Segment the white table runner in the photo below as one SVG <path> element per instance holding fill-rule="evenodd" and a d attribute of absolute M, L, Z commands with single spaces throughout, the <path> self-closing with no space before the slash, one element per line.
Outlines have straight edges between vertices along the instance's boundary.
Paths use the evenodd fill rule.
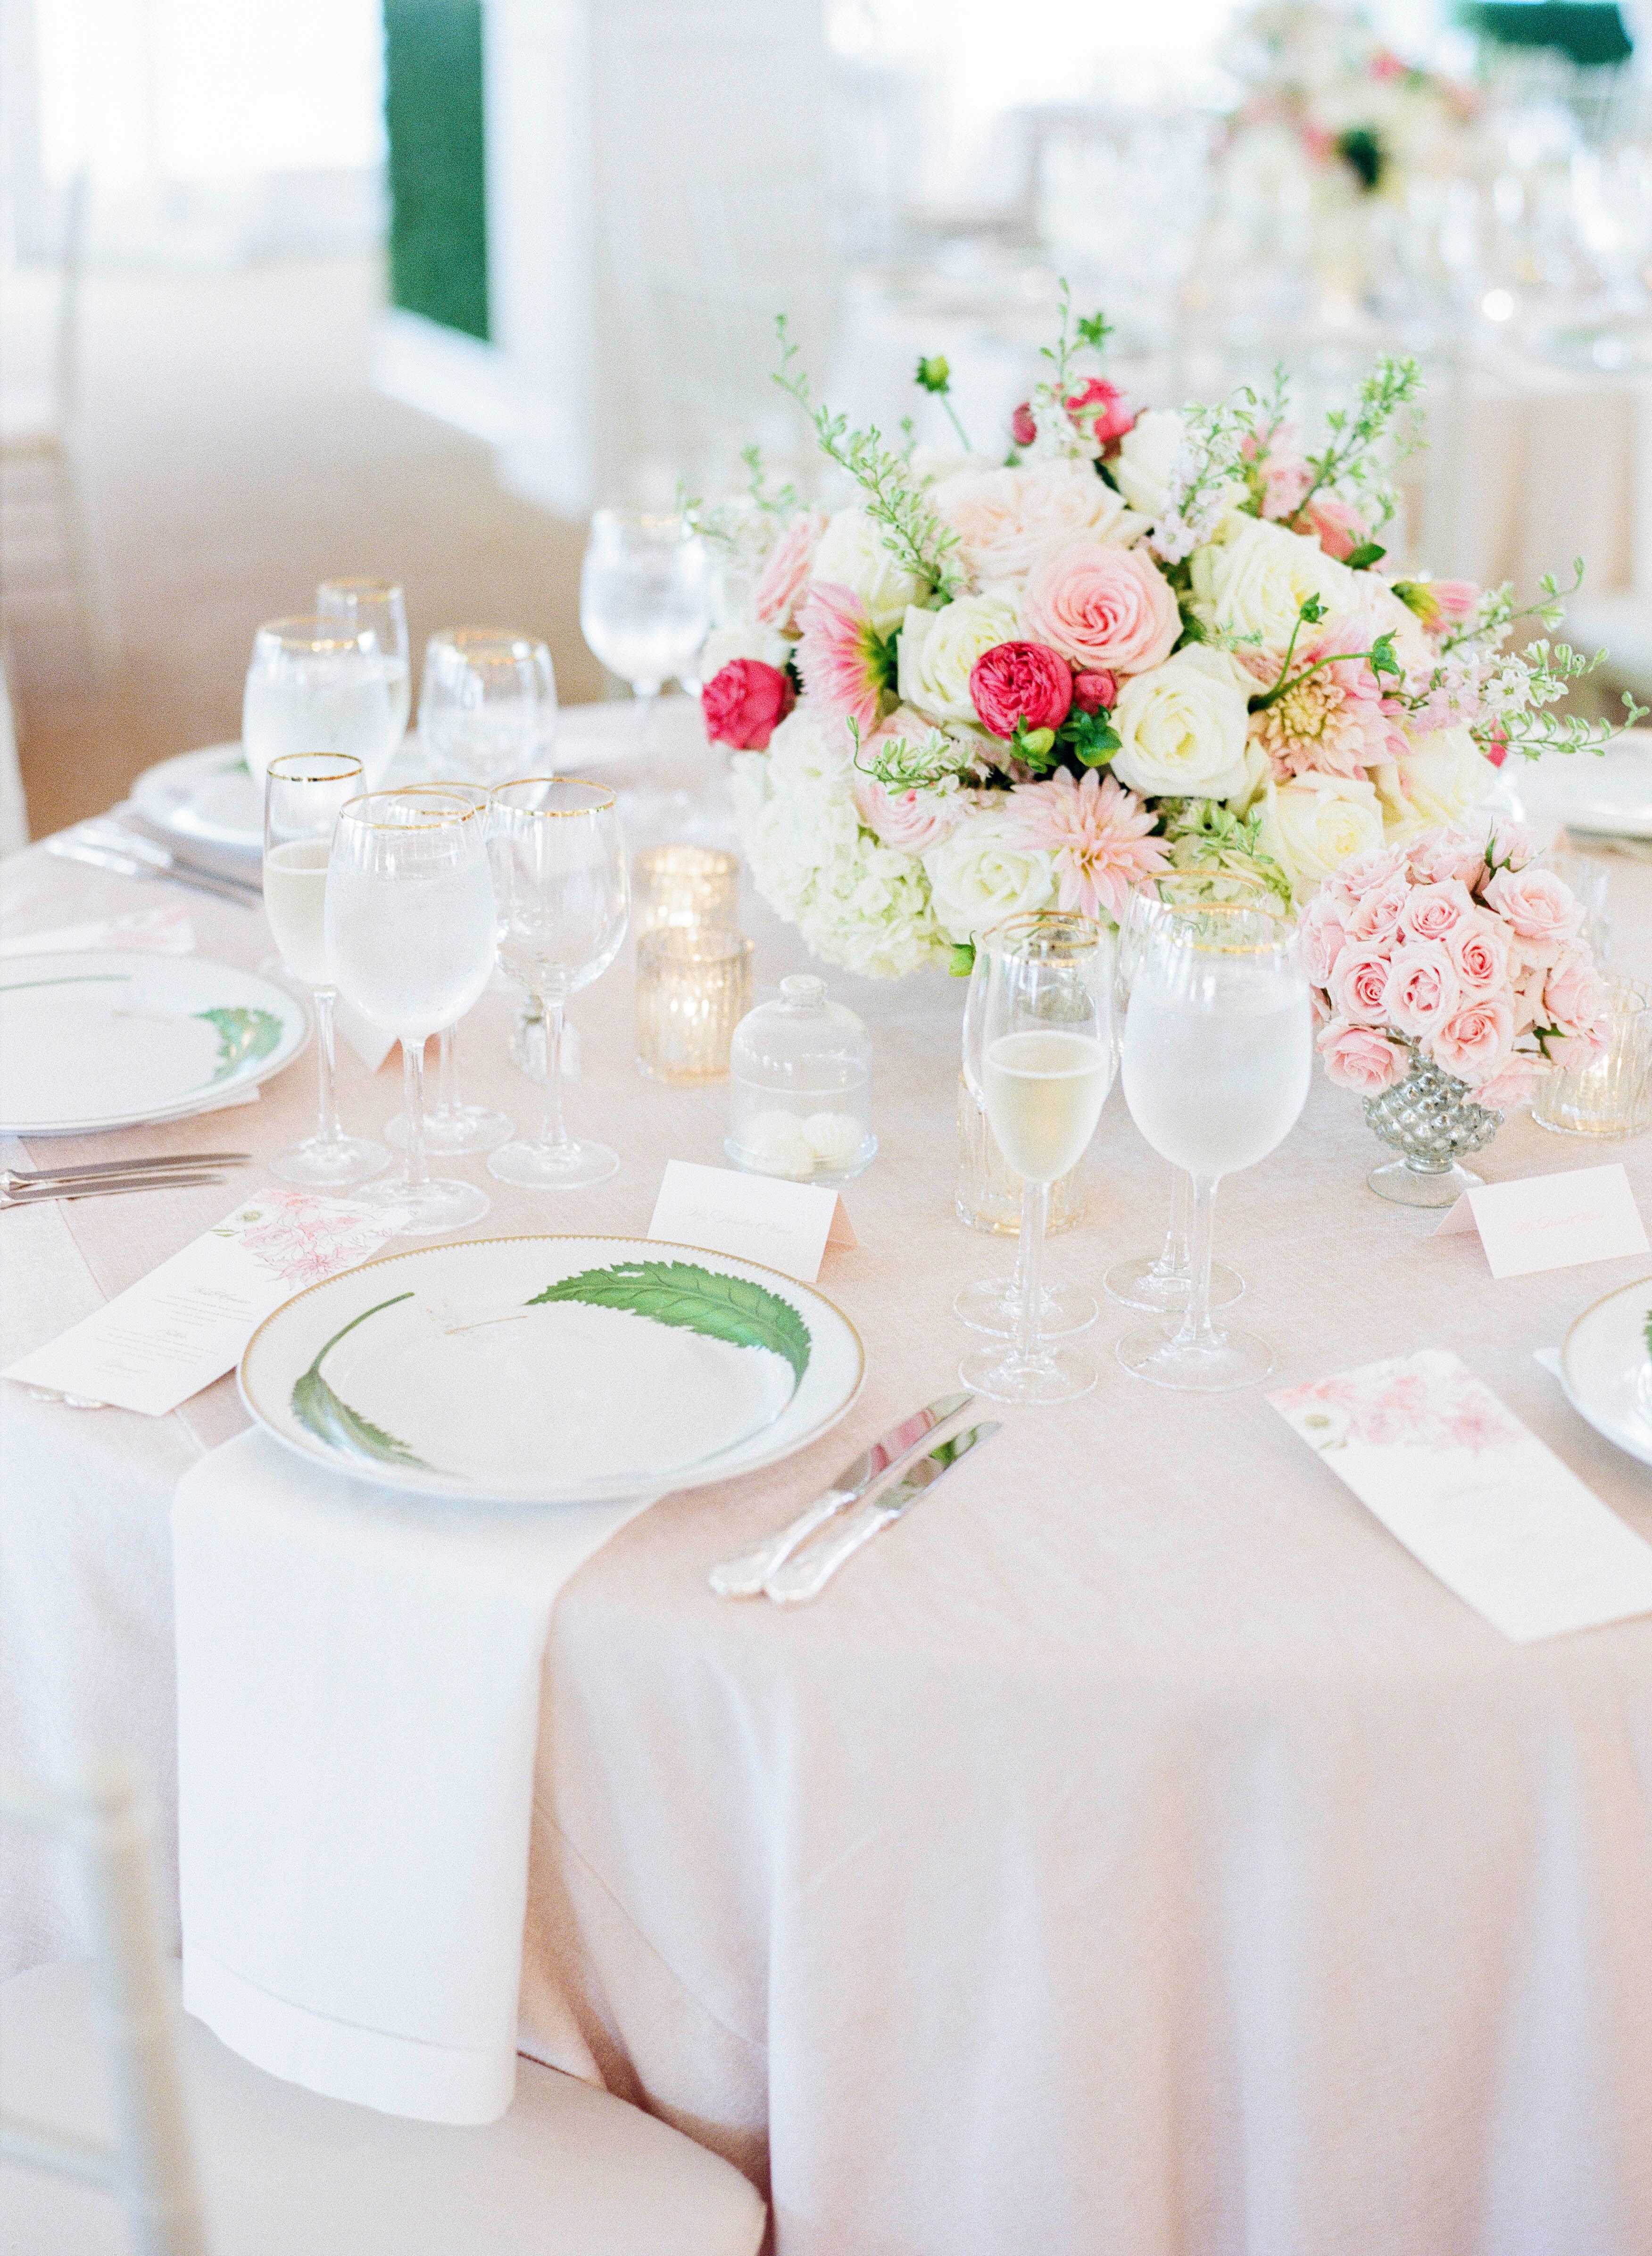
<path fill-rule="evenodd" d="M 310 1466 L 257 1430 L 214 1449 L 180 1481 L 172 1510 L 179 1683 L 180 1862 L 186 2006 L 247 2060 L 319 2092 L 426 2120 L 474 2125 L 496 2119 L 511 2102 L 543 1656 L 557 1591 L 645 1501 L 537 1509 L 413 1503 Z"/>

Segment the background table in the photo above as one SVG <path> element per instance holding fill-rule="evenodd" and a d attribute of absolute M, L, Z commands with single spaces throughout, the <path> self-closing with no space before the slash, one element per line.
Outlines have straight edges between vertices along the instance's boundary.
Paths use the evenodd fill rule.
<path fill-rule="evenodd" d="M 1110 1360 L 1129 1315 L 1109 1305 L 1082 1343 L 1101 1365 L 1095 1392 L 1059 1412 L 1006 1412 L 1006 1431 L 802 1613 L 713 1600 L 706 1566 L 784 1518 L 885 1423 L 946 1386 L 967 1339 L 948 1312 L 960 1282 L 1011 1262 L 1009 1243 L 966 1234 L 951 1214 L 960 988 L 939 975 L 881 988 L 832 975 L 874 1033 L 879 1160 L 847 1195 L 861 1247 L 829 1252 L 820 1282 L 867 1339 L 868 1391 L 845 1427 L 779 1470 L 657 1505 L 588 1562 L 558 1602 L 547 1663 L 523 2005 L 524 2047 L 652 2106 L 771 2189 L 780 2256 L 1095 2255 L 1642 2256 L 1652 2235 L 1652 1621 L 1522 1647 L 1507 1643 L 1415 1564 L 1254 1392 L 1211 1399 L 1149 1392 Z M 1301 1127 L 1276 1154 L 1222 1191 L 1219 1251 L 1250 1280 L 1244 1316 L 1276 1343 L 1282 1385 L 1426 1343 L 1456 1349 L 1627 1523 L 1652 1537 L 1652 1483 L 1579 1421 L 1533 1358 L 1592 1300 L 1648 1270 L 1646 1257 L 1495 1284 L 1478 1246 L 1365 1191 L 1377 1150 L 1353 1100 L 1316 1081 Z M 6 1387 L 5 1756 L 50 1769 L 80 1743 L 133 1747 L 153 1778 L 165 1831 L 173 1792 L 167 1506 L 177 1475 L 245 1420 L 227 1379 L 165 1421 L 67 1410 Z M 460 1162 L 496 1199 L 476 1230 L 645 1230 L 666 1157 L 720 1161 L 727 1089 L 664 1089 L 634 1070 L 626 962 L 574 1004 L 585 1057 L 571 1115 L 624 1156 L 611 1183 L 559 1199 L 514 1192 Z M 44 1341 L 216 1220 L 259 1179 L 249 1173 L 215 1188 L 6 1214 L 5 1359 Z M 1170 1183 L 1113 1095 L 1093 1149 L 1090 1218 L 1051 1246 L 1051 1270 L 1089 1281 L 1162 1233 Z M 5 866 L 6 934 L 172 897 L 35 853 Z M 308 1120 L 314 1066 L 307 1056 L 246 1110 L 69 1149 L 281 1147 Z M 9 1852 L 6 1970 L 78 1948 L 74 1893 L 56 1865 Z M 1621 1156 L 1652 1211 L 1652 1145 L 1588 1149 L 1517 1119 L 1483 1158 L 1490 1179 Z M 530 1118 L 538 1094 L 503 1061 L 509 998 L 486 996 L 460 1042 L 465 1091 Z M 253 964 L 270 947 L 261 916 L 188 897 L 201 952 Z M 1613 861 L 1619 963 L 1652 960 L 1652 870 Z M 341 1058 L 346 1120 L 374 1128 L 399 1104 L 393 1064 L 372 1080 Z M 795 939 L 754 909 L 760 987 L 802 961 Z"/>

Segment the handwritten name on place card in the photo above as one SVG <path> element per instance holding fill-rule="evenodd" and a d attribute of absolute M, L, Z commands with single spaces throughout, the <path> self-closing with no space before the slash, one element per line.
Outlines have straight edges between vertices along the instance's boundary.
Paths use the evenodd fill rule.
<path fill-rule="evenodd" d="M 816 1280 L 827 1243 L 852 1248 L 858 1243 L 837 1192 L 825 1188 L 674 1160 L 668 1163 L 648 1234 L 651 1239 L 684 1243 L 769 1265 L 806 1283 Z"/>
<path fill-rule="evenodd" d="M 1527 1640 L 1652 1613 L 1652 1547 L 1623 1524 L 1452 1353 L 1425 1350 L 1268 1396 L 1268 1399 L 1370 1511 L 1436 1577 L 1510 1639 Z"/>
<path fill-rule="evenodd" d="M 1439 1224 L 1435 1235 L 1460 1234 L 1478 1229 L 1494 1277 L 1502 1279 L 1648 1251 L 1648 1238 L 1624 1166 L 1620 1163 L 1482 1186 L 1462 1195 Z"/>

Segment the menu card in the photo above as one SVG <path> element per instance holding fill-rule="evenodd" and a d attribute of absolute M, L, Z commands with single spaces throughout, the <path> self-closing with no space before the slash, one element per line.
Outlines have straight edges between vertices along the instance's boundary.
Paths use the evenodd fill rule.
<path fill-rule="evenodd" d="M 247 1200 L 217 1226 L 55 1340 L 11 1366 L 3 1376 L 82 1405 L 113 1406 L 151 1415 L 164 1415 L 234 1367 L 257 1325 L 299 1291 L 372 1255 L 405 1221 L 404 1209 L 377 1209 L 299 1190 L 280 1189 Z"/>
<path fill-rule="evenodd" d="M 1438 1578 L 1510 1639 L 1526 1640 L 1652 1613 L 1652 1547 L 1623 1525 L 1452 1352 L 1423 1350 L 1267 1398 L 1380 1520 Z"/>

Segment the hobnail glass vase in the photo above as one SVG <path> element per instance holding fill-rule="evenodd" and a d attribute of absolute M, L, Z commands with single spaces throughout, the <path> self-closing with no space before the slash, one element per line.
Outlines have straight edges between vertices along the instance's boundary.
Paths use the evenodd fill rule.
<path fill-rule="evenodd" d="M 1374 1169 L 1367 1177 L 1368 1187 L 1383 1197 L 1412 1207 L 1442 1209 L 1452 1205 L 1464 1190 L 1480 1186 L 1484 1179 L 1460 1164 L 1460 1156 L 1475 1153 L 1489 1144 L 1502 1124 L 1503 1112 L 1477 1103 L 1467 1084 L 1421 1055 L 1415 1055 L 1408 1076 L 1381 1095 L 1363 1100 L 1365 1118 L 1375 1135 L 1403 1156 Z"/>

